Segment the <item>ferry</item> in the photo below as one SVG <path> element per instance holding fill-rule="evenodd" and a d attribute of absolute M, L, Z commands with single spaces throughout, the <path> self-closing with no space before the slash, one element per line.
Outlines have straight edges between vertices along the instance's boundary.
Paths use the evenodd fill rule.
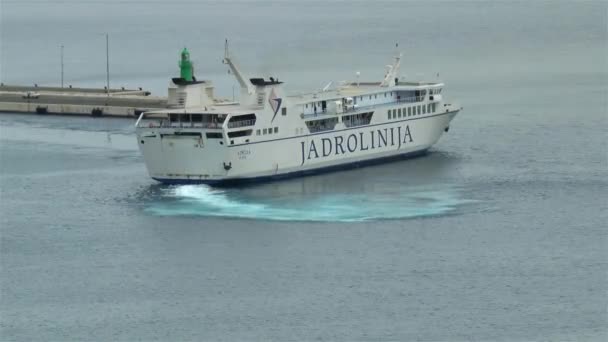
<path fill-rule="evenodd" d="M 284 83 L 275 77 L 264 78 L 247 76 L 230 56 L 227 41 L 223 61 L 239 84 L 240 94 L 238 102 L 215 98 L 212 81 L 195 79 L 188 49 L 181 51 L 180 78 L 173 78 L 169 90 L 168 109 L 143 112 L 136 121 L 136 133 L 138 144 L 150 176 L 159 182 L 174 184 L 200 183 L 222 185 L 256 181 L 266 181 L 345 169 L 422 155 L 449 129 L 451 121 L 462 108 L 458 104 L 445 102 L 442 92 L 444 84 L 440 82 L 417 82 L 400 78 L 399 72 L 402 55 L 396 54 L 393 64 L 387 66 L 383 78 L 378 82 L 365 82 L 357 80 L 353 82 L 344 82 L 333 87 L 331 83 L 313 93 L 288 95 L 284 89 Z"/>

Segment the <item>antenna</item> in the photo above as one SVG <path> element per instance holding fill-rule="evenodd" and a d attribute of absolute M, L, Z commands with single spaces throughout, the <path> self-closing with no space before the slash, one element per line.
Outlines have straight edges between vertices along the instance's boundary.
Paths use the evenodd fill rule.
<path fill-rule="evenodd" d="M 229 39 L 225 39 L 225 51 L 223 63 L 226 64 L 227 64 L 226 58 L 229 58 L 228 40 Z"/>
<path fill-rule="evenodd" d="M 107 93 L 109 96 L 110 88 L 110 83 L 109 64 L 109 36 L 107 32 L 106 35 L 106 77 Z"/>
<path fill-rule="evenodd" d="M 331 85 L 332 85 L 333 81 L 330 81 L 322 90 L 322 92 L 324 92 L 328 90 Z"/>
<path fill-rule="evenodd" d="M 254 94 L 254 86 L 250 83 L 249 78 L 242 73 L 239 68 L 230 56 L 228 48 L 228 41 L 226 38 L 225 43 L 225 54 L 223 62 L 224 64 L 228 64 L 232 73 L 236 79 L 239 83 L 240 87 L 247 92 L 247 94 Z"/>
<path fill-rule="evenodd" d="M 394 58 L 394 62 L 392 65 L 388 65 L 386 66 L 387 70 L 384 78 L 380 85 L 381 86 L 386 87 L 393 86 L 396 84 L 395 80 L 400 68 L 400 62 L 402 55 L 402 53 L 397 53 Z M 398 48 L 398 43 L 396 43 L 395 47 Z"/>
<path fill-rule="evenodd" d="M 357 87 L 359 87 L 359 83 L 360 75 L 361 74 L 360 71 L 357 71 L 356 73 Z"/>
<path fill-rule="evenodd" d="M 62 44 L 60 47 L 60 51 L 61 69 L 61 88 L 65 87 L 64 86 L 64 47 Z"/>

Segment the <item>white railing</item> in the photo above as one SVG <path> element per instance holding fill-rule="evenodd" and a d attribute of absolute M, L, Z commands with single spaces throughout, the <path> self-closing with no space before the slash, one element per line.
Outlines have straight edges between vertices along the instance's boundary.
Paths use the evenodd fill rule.
<path fill-rule="evenodd" d="M 191 128 L 203 128 L 216 129 L 220 129 L 222 128 L 222 124 L 221 123 L 209 122 L 170 122 L 165 120 L 164 122 L 163 120 L 163 127 L 168 127 Z"/>
<path fill-rule="evenodd" d="M 197 128 L 218 129 L 222 129 L 222 123 L 204 122 L 171 122 L 165 119 L 160 121 L 156 120 L 145 121 L 141 122 L 139 119 L 136 124 L 136 127 L 163 128 Z"/>

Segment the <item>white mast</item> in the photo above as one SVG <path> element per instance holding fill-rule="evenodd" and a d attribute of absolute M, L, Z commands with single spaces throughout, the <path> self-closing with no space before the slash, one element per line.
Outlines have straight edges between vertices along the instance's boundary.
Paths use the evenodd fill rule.
<path fill-rule="evenodd" d="M 394 86 L 396 85 L 395 80 L 399 72 L 401 58 L 403 53 L 399 53 L 394 57 L 394 61 L 393 65 L 387 65 L 387 71 L 383 80 L 380 85 L 381 86 L 385 87 Z M 396 48 L 398 48 L 398 44 L 396 44 Z"/>
<path fill-rule="evenodd" d="M 239 83 L 241 87 L 241 89 L 245 91 L 250 95 L 254 93 L 254 88 L 247 77 L 243 74 L 235 63 L 230 56 L 228 48 L 228 41 L 226 38 L 225 45 L 225 55 L 223 61 L 224 64 L 228 64 L 231 71 Z"/>

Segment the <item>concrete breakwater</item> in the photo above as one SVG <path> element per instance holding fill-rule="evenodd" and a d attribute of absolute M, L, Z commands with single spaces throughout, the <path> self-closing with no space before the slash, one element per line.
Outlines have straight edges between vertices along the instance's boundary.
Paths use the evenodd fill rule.
<path fill-rule="evenodd" d="M 167 97 L 151 96 L 150 92 L 140 89 L 132 89 L 76 88 L 7 85 L 1 84 L 0 89 L 0 112 L 50 114 L 126 117 L 136 117 L 143 111 L 167 108 Z"/>

